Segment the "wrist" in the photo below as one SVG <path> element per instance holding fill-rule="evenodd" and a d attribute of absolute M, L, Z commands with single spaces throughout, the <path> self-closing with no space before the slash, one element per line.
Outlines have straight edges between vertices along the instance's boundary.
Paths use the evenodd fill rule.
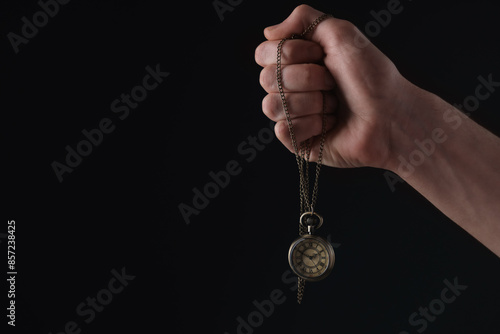
<path fill-rule="evenodd" d="M 432 161 L 438 158 L 440 150 L 440 146 L 448 139 L 449 125 L 445 120 L 449 118 L 458 117 L 461 112 L 437 96 L 414 85 L 408 82 L 409 86 L 405 91 L 407 97 L 405 100 L 404 107 L 395 112 L 391 120 L 390 151 L 388 159 L 385 168 L 397 174 L 404 179 L 408 179 L 414 174 L 417 169 L 425 169 L 425 166 L 432 166 Z"/>

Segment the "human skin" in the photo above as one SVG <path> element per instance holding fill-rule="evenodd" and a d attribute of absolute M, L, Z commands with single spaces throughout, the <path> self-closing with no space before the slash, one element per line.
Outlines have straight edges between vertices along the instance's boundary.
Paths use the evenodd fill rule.
<path fill-rule="evenodd" d="M 379 50 L 350 22 L 332 17 L 323 21 L 304 39 L 287 40 L 283 45 L 282 65 L 283 85 L 293 123 L 295 135 L 298 142 L 313 138 L 310 161 L 317 161 L 322 123 L 322 92 L 326 93 L 326 138 L 323 156 L 323 165 L 345 168 L 370 166 L 395 172 L 451 219 L 494 253 L 500 257 L 500 139 L 467 117 L 460 111 L 436 95 L 416 86 L 401 75 L 393 63 Z M 276 123 L 275 132 L 278 139 L 293 153 L 293 149 L 276 82 L 276 53 L 279 40 L 301 32 L 323 13 L 305 5 L 300 5 L 282 23 L 266 28 L 264 34 L 267 40 L 258 46 L 255 52 L 255 61 L 263 67 L 259 81 L 267 94 L 262 103 L 263 112 Z M 491 81 L 496 88 L 500 83 Z"/>

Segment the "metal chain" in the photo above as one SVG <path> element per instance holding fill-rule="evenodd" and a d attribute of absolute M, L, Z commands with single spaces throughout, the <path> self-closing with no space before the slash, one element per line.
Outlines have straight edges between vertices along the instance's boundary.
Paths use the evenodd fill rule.
<path fill-rule="evenodd" d="M 297 296 L 297 303 L 300 304 L 301 304 L 303 298 L 305 286 L 305 281 L 303 278 L 299 277 L 298 276 L 297 287 L 298 285 Z"/>
<path fill-rule="evenodd" d="M 324 20 L 333 16 L 329 14 L 324 14 L 316 18 L 300 35 L 294 34 L 289 38 L 285 38 L 280 41 L 277 48 L 277 64 L 276 68 L 277 84 L 291 139 L 299 172 L 300 211 L 301 214 L 309 210 L 314 212 L 314 207 L 316 203 L 318 190 L 318 183 L 326 134 L 326 117 L 325 94 L 323 91 L 322 124 L 322 129 L 319 147 L 318 160 L 316 164 L 315 177 L 311 198 L 309 200 L 309 160 L 311 151 L 312 139 L 310 138 L 302 142 L 298 146 L 294 130 L 292 120 L 287 103 L 283 87 L 282 68 L 282 49 L 284 42 L 290 39 L 303 39 L 308 33 L 312 32 L 317 25 Z M 305 280 L 299 277 L 298 278 L 297 302 L 300 304 L 303 297 L 305 286 Z M 299 235 L 303 236 L 306 232 L 305 227 L 299 223 Z"/>
<path fill-rule="evenodd" d="M 321 22 L 326 19 L 330 17 L 333 17 L 333 15 L 326 13 L 320 16 L 313 21 L 299 36 L 302 38 L 310 32 Z"/>
<path fill-rule="evenodd" d="M 308 139 L 298 145 L 294 131 L 293 124 L 287 103 L 283 87 L 282 68 L 281 62 L 282 60 L 282 47 L 285 41 L 291 39 L 303 38 L 315 28 L 322 21 L 331 16 L 330 14 L 323 14 L 312 22 L 300 35 L 295 34 L 291 37 L 282 39 L 279 43 L 277 49 L 277 66 L 276 70 L 277 80 L 277 84 L 284 112 L 286 116 L 287 123 L 299 171 L 299 183 L 301 214 L 307 210 L 313 211 L 317 199 L 319 175 L 322 162 L 322 156 L 326 134 L 325 109 L 325 95 L 323 92 L 323 108 L 322 131 L 319 150 L 318 159 L 316 166 L 315 180 L 311 197 L 309 201 L 309 172 L 308 168 L 311 149 L 311 139 Z M 298 233 L 304 233 L 301 228 Z"/>

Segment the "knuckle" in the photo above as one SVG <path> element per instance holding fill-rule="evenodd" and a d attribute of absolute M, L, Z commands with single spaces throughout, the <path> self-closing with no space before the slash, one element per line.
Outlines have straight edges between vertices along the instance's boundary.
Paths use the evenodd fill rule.
<path fill-rule="evenodd" d="M 271 94 L 269 94 L 265 96 L 262 101 L 262 108 L 263 112 L 267 117 L 272 119 L 274 114 L 273 109 L 274 109 L 273 98 Z"/>
<path fill-rule="evenodd" d="M 336 42 L 351 41 L 354 36 L 355 32 L 355 28 L 354 24 L 349 21 L 340 19 L 337 19 L 335 23 L 334 28 L 332 31 L 332 37 Z"/>
<path fill-rule="evenodd" d="M 285 143 L 286 139 L 287 141 L 288 130 L 287 126 L 285 123 L 285 121 L 280 121 L 275 124 L 275 133 L 277 137 L 281 142 Z"/>
<path fill-rule="evenodd" d="M 337 19 L 336 24 L 336 25 L 340 30 L 347 31 L 352 31 L 355 27 L 355 25 L 351 22 L 347 20 L 343 19 Z"/>
<path fill-rule="evenodd" d="M 259 77 L 259 81 L 260 85 L 264 88 L 264 76 L 265 68 L 261 70 Z"/>
<path fill-rule="evenodd" d="M 277 90 L 276 68 L 276 65 L 268 65 L 270 66 L 266 66 L 266 73 L 265 77 L 266 87 L 268 92 L 273 92 Z"/>
<path fill-rule="evenodd" d="M 298 6 L 294 9 L 294 11 L 297 15 L 301 16 L 311 11 L 312 9 L 313 8 L 306 4 L 302 4 Z"/>
<path fill-rule="evenodd" d="M 269 46 L 270 48 L 269 42 L 264 42 L 262 43 L 256 47 L 254 56 L 255 58 L 255 62 L 263 67 L 266 66 L 269 61 Z"/>
<path fill-rule="evenodd" d="M 259 79 L 260 83 L 260 84 L 266 91 L 269 89 L 270 85 L 270 70 L 269 66 L 265 66 L 261 71 Z"/>
<path fill-rule="evenodd" d="M 262 52 L 263 45 L 261 44 L 255 49 L 254 58 L 256 63 L 259 64 L 261 63 L 262 56 L 263 50 Z"/>

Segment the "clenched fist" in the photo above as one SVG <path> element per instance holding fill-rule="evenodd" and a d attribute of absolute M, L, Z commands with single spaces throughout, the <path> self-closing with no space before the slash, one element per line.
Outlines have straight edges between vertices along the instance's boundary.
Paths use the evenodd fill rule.
<path fill-rule="evenodd" d="M 396 122 L 403 124 L 412 116 L 409 108 L 414 102 L 415 96 L 423 93 L 403 77 L 391 61 L 379 50 L 350 22 L 332 17 L 322 22 L 307 36 L 308 40 L 298 39 L 288 40 L 284 43 L 282 60 L 284 89 L 298 143 L 315 136 L 311 157 L 313 161 L 317 158 L 319 142 L 318 136 L 321 132 L 322 92 L 326 92 L 327 134 L 323 160 L 324 164 L 337 167 L 356 167 L 367 166 L 387 168 L 392 154 L 393 140 L 399 136 Z M 293 151 L 292 145 L 276 82 L 276 56 L 277 46 L 280 40 L 295 33 L 299 34 L 322 13 L 306 5 L 301 5 L 295 9 L 289 17 L 280 24 L 266 28 L 264 33 L 267 40 L 258 46 L 255 53 L 256 62 L 263 67 L 260 77 L 260 83 L 268 94 L 263 101 L 263 111 L 271 119 L 277 122 L 275 129 L 278 139 L 289 149 Z"/>

